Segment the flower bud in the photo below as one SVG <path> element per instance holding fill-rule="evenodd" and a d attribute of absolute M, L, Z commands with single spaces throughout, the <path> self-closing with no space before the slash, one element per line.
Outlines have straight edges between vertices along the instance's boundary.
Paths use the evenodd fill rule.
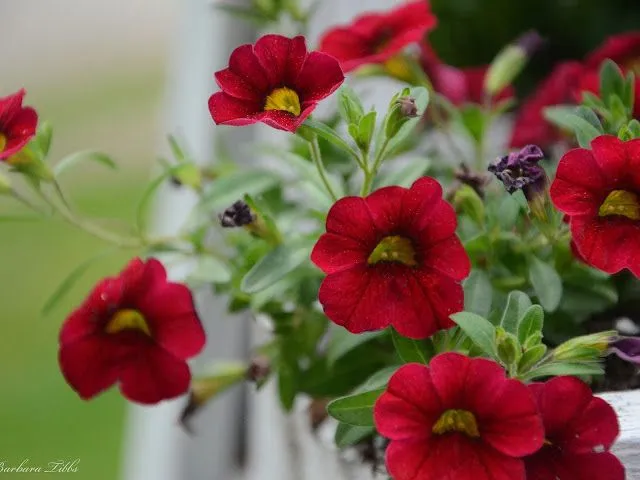
<path fill-rule="evenodd" d="M 600 357 L 606 355 L 610 345 L 618 333 L 615 331 L 605 331 L 573 338 L 559 345 L 553 352 L 554 359 L 565 361 L 583 361 L 596 360 Z"/>
<path fill-rule="evenodd" d="M 409 89 L 404 89 L 402 93 L 394 97 L 391 103 L 385 126 L 385 134 L 388 139 L 393 138 L 404 124 L 412 118 L 416 118 L 419 114 L 416 103 L 415 98 L 409 96 Z"/>
<path fill-rule="evenodd" d="M 268 357 L 264 356 L 258 356 L 253 358 L 247 370 L 247 379 L 254 382 L 259 386 L 263 384 L 268 378 L 271 373 L 271 363 Z"/>
<path fill-rule="evenodd" d="M 171 178 L 171 181 L 174 185 L 179 186 L 186 185 L 196 190 L 200 190 L 202 185 L 202 177 L 200 169 L 195 164 L 189 163 L 184 163 L 175 169 Z"/>
<path fill-rule="evenodd" d="M 403 96 L 398 99 L 397 102 L 400 107 L 400 111 L 403 116 L 411 118 L 414 118 L 418 116 L 418 112 L 416 102 L 414 98 L 407 96 Z"/>
<path fill-rule="evenodd" d="M 496 343 L 498 356 L 505 365 L 513 365 L 518 363 L 522 355 L 521 348 L 517 339 L 514 335 L 506 331 L 499 326 L 496 330 Z"/>
<path fill-rule="evenodd" d="M 524 34 L 516 40 L 516 42 L 503 49 L 493 60 L 485 77 L 484 86 L 484 90 L 488 95 L 493 96 L 500 92 L 506 87 L 512 84 L 513 80 L 520 74 L 530 57 L 540 48 L 544 41 L 537 32 L 532 30 Z"/>
<path fill-rule="evenodd" d="M 242 200 L 238 200 L 231 206 L 224 210 L 218 217 L 220 221 L 220 225 L 225 228 L 232 228 L 246 226 L 252 224 L 256 219 L 255 215 L 251 210 L 248 204 Z"/>

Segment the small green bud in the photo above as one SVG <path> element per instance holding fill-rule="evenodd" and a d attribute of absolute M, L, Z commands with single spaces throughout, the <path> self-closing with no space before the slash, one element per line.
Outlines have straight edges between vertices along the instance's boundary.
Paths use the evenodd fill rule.
<path fill-rule="evenodd" d="M 605 331 L 592 334 L 586 335 L 573 338 L 559 345 L 553 352 L 554 359 L 563 361 L 580 360 L 596 360 L 600 357 L 606 355 L 608 351 L 610 342 L 617 337 L 617 331 Z"/>
<path fill-rule="evenodd" d="M 501 327 L 497 327 L 496 332 L 496 342 L 498 357 L 505 365 L 513 365 L 518 363 L 522 355 L 522 351 L 520 345 L 516 336 L 506 331 Z"/>

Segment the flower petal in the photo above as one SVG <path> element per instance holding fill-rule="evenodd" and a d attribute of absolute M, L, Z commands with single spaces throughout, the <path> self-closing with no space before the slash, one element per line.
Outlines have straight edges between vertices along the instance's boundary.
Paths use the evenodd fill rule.
<path fill-rule="evenodd" d="M 233 72 L 231 69 L 228 68 L 215 73 L 216 82 L 223 92 L 235 98 L 248 101 L 253 103 L 264 102 L 265 97 L 264 92 L 255 88 L 248 80 Z"/>
<path fill-rule="evenodd" d="M 142 404 L 154 404 L 166 399 L 171 399 L 188 392 L 191 376 L 187 363 L 175 357 L 163 349 L 151 344 L 140 350 L 135 361 L 123 365 L 120 377 L 120 390 L 127 399 Z"/>
<path fill-rule="evenodd" d="M 311 52 L 308 56 L 305 63 L 295 81 L 295 89 L 305 102 L 317 102 L 331 95 L 344 81 L 344 75 L 338 61 L 333 57 L 324 53 L 318 52 Z"/>
<path fill-rule="evenodd" d="M 255 54 L 253 45 L 249 44 L 238 46 L 231 54 L 229 60 L 229 70 L 245 81 L 249 85 L 257 92 L 261 92 L 266 96 L 270 92 L 271 86 L 267 74 Z"/>
<path fill-rule="evenodd" d="M 351 196 L 340 199 L 332 206 L 327 215 L 326 228 L 327 232 L 351 238 L 372 249 L 377 244 L 379 233 L 374 224 L 364 199 L 360 197 Z"/>
<path fill-rule="evenodd" d="M 215 123 L 226 125 L 241 126 L 253 124 L 261 120 L 263 116 L 262 105 L 257 103 L 239 99 L 231 96 L 223 92 L 217 92 L 210 97 L 208 105 L 210 113 Z"/>
<path fill-rule="evenodd" d="M 326 32 L 320 40 L 320 45 L 319 50 L 328 54 L 336 58 L 345 73 L 349 72 L 361 65 L 371 53 L 369 47 L 368 39 L 346 27 L 338 27 Z"/>
<path fill-rule="evenodd" d="M 595 138 L 591 143 L 591 147 L 593 155 L 608 186 L 614 186 L 626 181 L 629 173 L 629 168 L 626 148 L 624 143 L 616 137 L 611 135 L 602 135 Z"/>
<path fill-rule="evenodd" d="M 464 247 L 457 236 L 453 235 L 435 244 L 429 245 L 425 248 L 419 251 L 421 256 L 421 262 L 451 278 L 460 281 L 466 278 L 470 274 L 471 264 L 469 258 Z"/>
<path fill-rule="evenodd" d="M 416 233 L 428 228 L 433 216 L 437 221 L 435 210 L 439 208 L 438 213 L 448 217 L 448 212 L 443 209 L 440 203 L 442 200 L 442 187 L 436 180 L 430 177 L 422 177 L 415 182 L 404 196 L 402 214 L 404 220 Z M 450 220 L 450 218 L 445 218 L 445 223 Z M 441 237 L 443 238 L 450 235 L 450 233 Z M 435 243 L 439 239 L 433 239 Z M 453 228 L 455 232 L 455 222 Z M 449 223 L 448 228 L 452 228 Z"/>
<path fill-rule="evenodd" d="M 255 54 L 266 74 L 269 80 L 270 88 L 275 88 L 283 86 L 294 86 L 307 56 L 307 52 L 304 36 L 297 36 L 292 39 L 281 35 L 273 34 L 269 34 L 261 37 L 256 43 L 254 49 Z"/>
<path fill-rule="evenodd" d="M 586 407 L 578 412 L 579 413 L 565 429 L 566 436 L 563 437 L 563 447 L 572 452 L 577 453 L 582 453 L 605 450 L 609 450 L 613 444 L 619 433 L 619 426 L 617 416 L 615 410 L 604 400 L 593 396 Z"/>
<path fill-rule="evenodd" d="M 584 149 L 573 149 L 565 154 L 560 160 L 555 177 L 550 189 L 551 198 L 556 207 L 563 212 L 570 215 L 595 215 L 606 195 L 605 191 L 606 181 L 600 168 L 591 151 Z"/>
<path fill-rule="evenodd" d="M 321 236 L 311 252 L 311 261 L 320 268 L 325 273 L 330 274 L 353 267 L 359 264 L 366 264 L 369 252 L 363 248 L 361 243 L 351 238 L 331 233 L 326 233 Z"/>
<path fill-rule="evenodd" d="M 405 188 L 397 186 L 389 186 L 378 189 L 365 198 L 365 202 L 369 210 L 373 222 L 378 230 L 386 235 L 394 233 L 399 234 L 405 233 L 398 230 L 404 230 L 404 220 L 402 217 L 402 205 L 404 196 L 409 190 Z"/>
<path fill-rule="evenodd" d="M 464 306 L 464 293 L 461 284 L 450 278 L 439 273 L 426 270 L 414 270 L 414 275 L 418 281 L 430 307 L 433 312 L 433 317 L 427 317 L 428 313 L 425 311 L 422 316 L 423 317 L 422 324 L 435 330 L 428 334 L 431 334 L 438 330 L 453 327 L 454 323 L 449 316 L 462 310 Z M 425 338 L 415 336 L 412 338 Z"/>

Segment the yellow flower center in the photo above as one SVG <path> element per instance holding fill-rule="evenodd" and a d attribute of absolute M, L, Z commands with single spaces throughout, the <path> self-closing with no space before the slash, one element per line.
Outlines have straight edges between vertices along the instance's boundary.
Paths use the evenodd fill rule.
<path fill-rule="evenodd" d="M 273 90 L 270 95 L 267 96 L 264 108 L 265 111 L 277 110 L 288 112 L 296 116 L 299 116 L 301 112 L 300 100 L 298 94 L 293 90 L 286 87 L 282 87 Z"/>
<path fill-rule="evenodd" d="M 437 435 L 442 435 L 447 433 L 456 432 L 463 433 L 472 438 L 478 438 L 480 435 L 475 417 L 471 412 L 464 410 L 456 410 L 455 409 L 445 411 L 440 417 L 432 429 L 432 432 Z"/>
<path fill-rule="evenodd" d="M 6 147 L 7 139 L 5 135 L 1 133 L 0 134 L 0 152 L 4 151 L 5 147 Z"/>
<path fill-rule="evenodd" d="M 600 207 L 598 213 L 600 217 L 609 216 L 623 216 L 633 220 L 640 220 L 640 205 L 638 197 L 635 193 L 623 190 L 613 190 L 607 197 Z"/>
<path fill-rule="evenodd" d="M 386 73 L 392 77 L 397 79 L 411 83 L 415 78 L 410 63 L 406 57 L 402 55 L 396 55 L 384 62 L 383 67 Z"/>
<path fill-rule="evenodd" d="M 381 262 L 394 262 L 403 264 L 412 267 L 417 265 L 415 258 L 415 251 L 410 240 L 404 237 L 398 236 L 387 236 L 382 239 L 370 255 L 368 259 L 368 264 L 372 265 Z"/>
<path fill-rule="evenodd" d="M 132 309 L 123 309 L 114 314 L 107 324 L 105 329 L 106 333 L 113 334 L 126 330 L 137 330 L 151 337 L 151 333 L 148 325 L 143 315 L 139 311 Z"/>

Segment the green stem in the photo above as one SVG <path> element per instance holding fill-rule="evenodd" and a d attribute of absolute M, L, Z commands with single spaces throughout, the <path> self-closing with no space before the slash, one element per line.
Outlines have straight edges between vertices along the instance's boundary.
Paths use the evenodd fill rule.
<path fill-rule="evenodd" d="M 47 214 L 41 210 L 39 206 L 31 202 L 32 201 L 23 196 L 15 190 L 11 190 L 11 191 L 10 195 L 15 199 L 30 209 L 40 214 Z"/>
<path fill-rule="evenodd" d="M 332 188 L 327 176 L 327 173 L 323 164 L 320 150 L 316 134 L 315 134 L 310 142 L 309 140 L 310 153 L 313 161 L 316 166 L 317 170 L 322 181 L 327 191 L 331 197 L 334 202 L 338 200 L 338 198 Z"/>
<path fill-rule="evenodd" d="M 377 174 L 379 169 L 383 162 L 390 139 L 391 138 L 386 138 L 382 144 L 376 156 L 372 166 L 370 170 L 367 168 L 363 168 L 365 176 L 363 186 L 361 192 L 361 196 L 365 196 L 369 194 L 371 190 L 373 182 Z"/>

